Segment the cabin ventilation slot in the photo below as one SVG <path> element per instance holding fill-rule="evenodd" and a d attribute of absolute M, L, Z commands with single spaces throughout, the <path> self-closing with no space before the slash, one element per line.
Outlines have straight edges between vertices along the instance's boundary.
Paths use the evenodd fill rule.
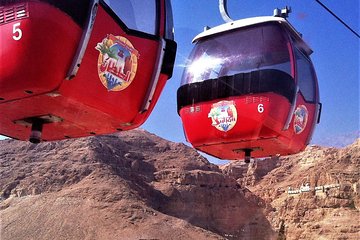
<path fill-rule="evenodd" d="M 26 3 L 20 3 L 22 4 L 18 4 L 10 6 L 0 7 L 0 25 L 8 23 L 14 21 L 22 19 L 29 17 L 28 4 Z"/>

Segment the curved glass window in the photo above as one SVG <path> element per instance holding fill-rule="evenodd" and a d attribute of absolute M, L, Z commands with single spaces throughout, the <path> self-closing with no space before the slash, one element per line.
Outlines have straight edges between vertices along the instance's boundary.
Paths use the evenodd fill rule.
<path fill-rule="evenodd" d="M 316 84 L 316 80 L 311 61 L 298 50 L 296 48 L 295 50 L 297 69 L 297 83 L 301 92 L 307 102 L 315 102 L 316 98 L 316 90 L 315 92 Z"/>
<path fill-rule="evenodd" d="M 70 0 L 60 0 L 62 1 L 54 0 L 39 0 L 45 2 L 46 2 L 58 8 L 67 14 L 78 24 L 83 28 L 86 23 L 87 18 L 90 4 L 90 0 L 80 0 L 76 1 Z M 9 3 L 14 2 L 16 1 L 7 1 Z"/>
<path fill-rule="evenodd" d="M 259 25 L 242 29 L 237 29 L 233 31 L 212 36 L 198 41 L 189 57 L 189 61 L 184 72 L 181 85 L 204 81 L 210 79 L 214 79 L 225 76 L 230 76 L 242 73 L 247 73 L 267 69 L 278 70 L 292 76 L 291 71 L 290 57 L 288 44 L 288 40 L 281 27 L 274 23 L 267 23 L 269 24 Z"/>
<path fill-rule="evenodd" d="M 173 16 L 171 2 L 170 0 L 166 0 L 165 2 L 166 10 L 166 23 L 165 34 L 165 38 L 170 40 L 174 40 L 174 29 Z"/>
<path fill-rule="evenodd" d="M 110 7 L 126 26 L 130 29 L 139 31 L 153 35 L 157 35 L 157 7 L 156 0 L 145 0 L 147 1 L 141 0 L 104 0 L 105 3 Z"/>

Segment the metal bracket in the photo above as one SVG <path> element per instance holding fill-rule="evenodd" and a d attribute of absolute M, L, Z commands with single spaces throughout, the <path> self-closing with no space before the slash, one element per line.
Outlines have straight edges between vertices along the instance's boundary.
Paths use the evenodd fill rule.
<path fill-rule="evenodd" d="M 238 153 L 244 153 L 245 155 L 244 157 L 245 163 L 250 163 L 251 158 L 251 154 L 253 151 L 257 151 L 261 150 L 262 151 L 263 149 L 259 147 L 251 147 L 249 148 L 233 149 L 233 152 Z"/>
<path fill-rule="evenodd" d="M 39 120 L 43 122 L 44 123 L 53 123 L 62 122 L 63 120 L 62 118 L 54 115 L 48 114 L 46 115 L 37 116 L 25 118 L 23 119 L 15 120 L 14 123 L 17 124 L 27 127 L 30 127 L 33 123 L 35 121 Z"/>
<path fill-rule="evenodd" d="M 296 89 L 293 102 L 292 101 L 291 105 L 287 119 L 284 126 L 282 130 L 285 131 L 289 129 L 291 121 L 292 120 L 293 114 L 295 110 L 297 99 L 297 93 L 299 92 L 299 88 L 297 85 Z"/>
<path fill-rule="evenodd" d="M 87 22 L 87 23 L 84 29 L 80 42 L 76 53 L 70 68 L 65 79 L 70 80 L 75 77 L 78 71 L 88 44 L 92 31 L 95 20 L 98 7 L 99 0 L 93 0 L 90 6 Z"/>
<path fill-rule="evenodd" d="M 319 102 L 317 105 L 316 113 L 317 112 L 318 113 L 317 116 L 317 124 L 321 123 L 320 122 L 322 109 L 322 103 Z"/>
<path fill-rule="evenodd" d="M 148 93 L 147 91 L 146 97 L 140 112 L 142 113 L 147 111 L 149 108 L 154 95 L 155 91 L 159 78 L 161 72 L 162 64 L 164 58 L 166 45 L 166 41 L 163 39 L 160 41 L 158 53 L 158 58 L 156 62 L 157 63 L 157 67 L 154 71 L 152 77 L 151 84 L 150 82 Z"/>
<path fill-rule="evenodd" d="M 286 7 L 282 9 L 277 9 L 279 8 L 274 9 L 273 16 L 276 17 L 281 17 L 285 19 L 289 17 L 289 13 L 293 12 L 292 11 L 291 7 L 286 6 Z"/>
<path fill-rule="evenodd" d="M 15 120 L 14 123 L 17 124 L 27 127 L 31 127 L 31 133 L 30 131 L 29 141 L 32 143 L 36 144 L 41 142 L 42 141 L 41 137 L 42 135 L 43 125 L 46 124 L 51 123 L 62 122 L 63 120 L 62 118 L 50 114 L 46 115 L 32 117 L 24 118 L 26 119 Z"/>
<path fill-rule="evenodd" d="M 222 17 L 225 22 L 231 22 L 233 21 L 230 17 L 227 10 L 227 0 L 219 0 L 219 10 Z"/>

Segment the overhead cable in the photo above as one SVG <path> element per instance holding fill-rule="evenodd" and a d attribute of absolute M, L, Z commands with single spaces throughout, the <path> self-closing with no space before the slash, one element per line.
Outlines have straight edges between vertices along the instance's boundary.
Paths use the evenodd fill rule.
<path fill-rule="evenodd" d="M 321 0 L 314 0 L 318 3 L 326 10 L 332 15 L 339 21 L 354 34 L 359 38 L 360 38 L 360 35 L 348 25 L 339 17 L 326 6 L 321 2 L 319 1 Z"/>

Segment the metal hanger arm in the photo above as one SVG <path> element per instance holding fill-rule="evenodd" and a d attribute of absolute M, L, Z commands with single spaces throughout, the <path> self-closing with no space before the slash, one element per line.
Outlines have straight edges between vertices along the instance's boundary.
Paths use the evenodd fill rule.
<path fill-rule="evenodd" d="M 220 13 L 222 17 L 225 22 L 231 22 L 233 21 L 230 17 L 227 10 L 227 0 L 219 0 L 219 7 Z"/>

